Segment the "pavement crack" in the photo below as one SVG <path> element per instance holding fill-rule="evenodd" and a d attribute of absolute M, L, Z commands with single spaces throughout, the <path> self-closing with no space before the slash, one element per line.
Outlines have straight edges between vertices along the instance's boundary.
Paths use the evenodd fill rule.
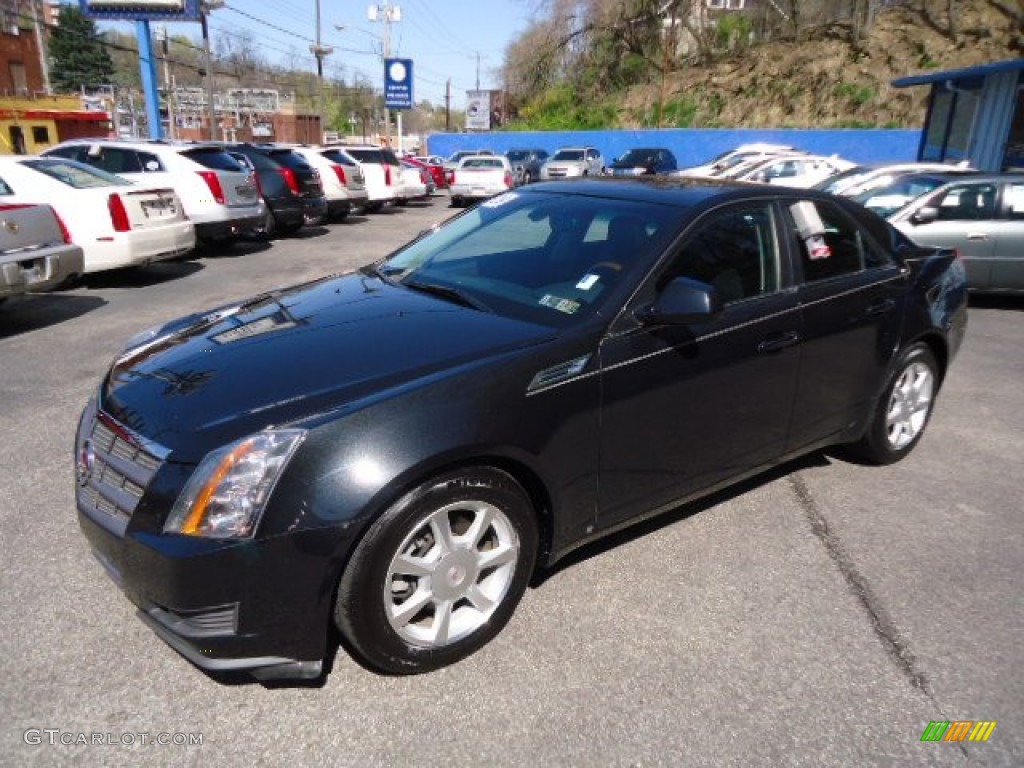
<path fill-rule="evenodd" d="M 887 653 L 912 686 L 920 690 L 937 705 L 926 675 L 919 667 L 906 639 L 884 607 L 879 597 L 875 594 L 834 531 L 830 527 L 803 478 L 790 474 L 788 479 L 816 537 L 822 542 L 829 556 L 839 569 L 849 588 L 869 617 L 873 630 L 883 644 Z"/>

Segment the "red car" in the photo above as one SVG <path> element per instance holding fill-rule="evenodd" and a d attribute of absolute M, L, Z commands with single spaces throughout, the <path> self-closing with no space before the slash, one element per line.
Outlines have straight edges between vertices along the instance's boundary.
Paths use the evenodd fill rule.
<path fill-rule="evenodd" d="M 437 189 L 447 189 L 448 185 L 443 166 L 438 164 L 431 164 L 417 158 L 411 157 L 405 157 L 404 160 L 428 172 L 436 185 Z"/>

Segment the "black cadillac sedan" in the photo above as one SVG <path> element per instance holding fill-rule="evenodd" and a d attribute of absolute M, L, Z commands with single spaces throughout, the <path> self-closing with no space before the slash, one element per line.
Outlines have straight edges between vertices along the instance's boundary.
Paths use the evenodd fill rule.
<path fill-rule="evenodd" d="M 871 463 L 897 462 L 920 441 L 944 376 L 967 326 L 964 271 L 954 251 L 917 246 L 858 204 L 809 190 L 677 179 L 566 180 L 521 188 L 484 202 L 357 273 L 328 277 L 188 317 L 137 336 L 115 361 L 83 413 L 76 441 L 77 503 L 81 527 L 96 555 L 158 635 L 205 670 L 245 670 L 262 679 L 318 677 L 335 628 L 362 664 L 385 673 L 417 673 L 448 665 L 479 649 L 506 624 L 534 571 L 598 536 L 823 446 L 849 444 Z"/>

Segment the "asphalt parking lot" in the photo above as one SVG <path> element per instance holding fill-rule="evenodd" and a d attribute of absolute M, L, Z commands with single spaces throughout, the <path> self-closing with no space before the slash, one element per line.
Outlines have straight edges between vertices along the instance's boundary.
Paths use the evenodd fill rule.
<path fill-rule="evenodd" d="M 440 198 L 301 232 L 299 236 L 129 272 L 99 274 L 73 289 L 0 307 L 0 389 L 4 410 L 0 460 L 0 712 L 0 765 L 213 765 L 690 766 L 1024 766 L 1024 505 L 1020 488 L 1024 440 L 1024 299 L 974 299 L 966 342 L 941 392 L 929 432 L 906 462 L 872 469 L 821 453 L 587 549 L 537 580 L 503 634 L 468 661 L 424 677 L 394 678 L 371 674 L 340 651 L 325 684 L 316 688 L 219 683 L 193 667 L 151 634 L 90 554 L 75 520 L 71 447 L 79 412 L 115 353 L 133 333 L 185 313 L 369 262 L 455 212 Z M 985 720 L 998 722 L 987 743 L 921 743 L 928 721 Z"/>

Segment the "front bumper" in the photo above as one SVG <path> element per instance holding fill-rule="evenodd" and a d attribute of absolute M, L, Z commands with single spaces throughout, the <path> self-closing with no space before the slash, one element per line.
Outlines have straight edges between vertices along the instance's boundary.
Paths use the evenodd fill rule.
<path fill-rule="evenodd" d="M 140 617 L 168 644 L 196 666 L 209 671 L 246 671 L 259 678 L 316 678 L 328 649 L 328 634 L 338 572 L 337 553 L 351 545 L 344 525 L 294 530 L 279 536 L 237 540 L 221 540 L 162 533 L 167 512 L 195 467 L 168 461 L 166 454 L 88 406 L 83 416 L 76 443 L 79 460 L 76 499 L 80 527 L 98 561 L 139 610 Z M 273 499 L 265 514 L 273 514 Z"/>

